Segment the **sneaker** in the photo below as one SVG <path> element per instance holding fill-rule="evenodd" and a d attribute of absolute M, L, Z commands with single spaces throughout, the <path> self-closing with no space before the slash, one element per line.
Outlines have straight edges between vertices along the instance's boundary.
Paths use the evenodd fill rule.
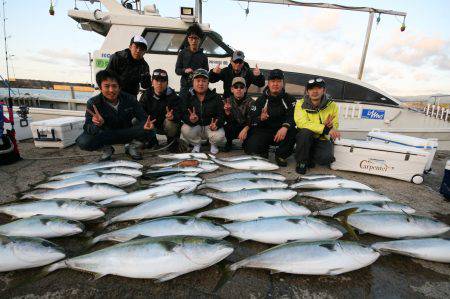
<path fill-rule="evenodd" d="M 223 152 L 229 152 L 231 151 L 233 146 L 232 142 L 227 142 L 223 148 Z"/>
<path fill-rule="evenodd" d="M 298 162 L 296 168 L 296 172 L 299 174 L 306 174 L 307 168 L 307 167 L 306 163 Z"/>
<path fill-rule="evenodd" d="M 129 155 L 133 160 L 141 160 L 143 159 L 142 154 L 140 151 L 140 149 L 142 146 L 142 144 L 134 141 L 129 144 L 125 145 L 125 153 Z"/>
<path fill-rule="evenodd" d="M 115 151 L 113 147 L 109 145 L 108 146 L 104 146 L 102 149 L 102 155 L 99 160 L 100 162 L 104 161 L 108 161 L 111 160 L 112 156 L 113 155 Z"/>
<path fill-rule="evenodd" d="M 194 153 L 199 153 L 201 148 L 201 145 L 200 144 L 196 144 L 196 146 L 195 144 L 191 152 Z"/>
<path fill-rule="evenodd" d="M 219 151 L 218 147 L 215 145 L 211 144 L 210 151 L 210 153 L 214 155 L 218 153 Z"/>
<path fill-rule="evenodd" d="M 275 156 L 275 160 L 277 165 L 281 167 L 286 167 L 288 164 L 286 160 L 287 159 L 280 158 L 282 157 Z"/>
<path fill-rule="evenodd" d="M 316 165 L 315 162 L 311 161 L 309 161 L 307 165 L 308 168 L 315 168 Z"/>

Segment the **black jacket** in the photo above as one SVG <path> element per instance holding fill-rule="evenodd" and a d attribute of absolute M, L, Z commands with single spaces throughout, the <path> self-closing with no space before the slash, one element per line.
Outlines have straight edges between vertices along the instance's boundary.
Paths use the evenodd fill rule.
<path fill-rule="evenodd" d="M 147 118 L 144 111 L 134 96 L 121 91 L 119 95 L 119 103 L 117 112 L 108 102 L 100 92 L 100 94 L 89 99 L 87 103 L 87 108 L 94 112 L 93 104 L 94 104 L 105 121 L 101 128 L 93 124 L 91 115 L 87 111 L 85 117 L 85 123 L 83 127 L 84 131 L 89 134 L 94 135 L 103 130 L 113 130 L 129 128 L 133 126 L 132 119 L 136 118 L 143 126 Z"/>
<path fill-rule="evenodd" d="M 237 101 L 233 95 L 230 97 L 231 109 L 231 115 L 228 115 L 224 114 L 225 116 L 225 120 L 228 122 L 236 124 L 240 126 L 250 125 L 249 124 L 249 115 L 251 107 L 254 102 L 255 101 L 251 98 L 246 96 L 242 99 Z"/>
<path fill-rule="evenodd" d="M 121 82 L 121 89 L 126 92 L 133 95 L 137 96 L 139 89 L 139 83 L 141 84 L 142 88 L 146 89 L 150 87 L 151 85 L 150 69 L 147 63 L 144 59 L 136 60 L 132 58 L 131 53 L 129 49 L 124 49 L 113 54 L 110 58 L 109 64 L 106 69 L 114 72 L 120 76 Z"/>
<path fill-rule="evenodd" d="M 259 87 L 263 87 L 265 83 L 265 79 L 262 73 L 258 76 L 254 76 L 253 71 L 250 67 L 245 61 L 240 73 L 237 74 L 233 71 L 231 63 L 225 68 L 223 68 L 219 74 L 214 73 L 213 69 L 210 70 L 209 75 L 210 76 L 209 80 L 212 84 L 221 80 L 223 81 L 224 98 L 230 97 L 231 93 L 231 85 L 233 78 L 238 77 L 242 77 L 245 79 L 247 88 L 252 84 L 253 84 Z"/>
<path fill-rule="evenodd" d="M 221 97 L 213 90 L 208 89 L 204 101 L 201 103 L 194 91 L 190 89 L 188 98 L 183 100 L 182 118 L 184 123 L 190 126 L 194 126 L 199 125 L 204 126 L 208 126 L 211 124 L 212 118 L 218 119 L 217 123 L 217 127 L 219 128 L 223 127 L 224 121 L 223 102 Z M 192 123 L 189 118 L 190 115 L 188 109 L 193 110 L 193 107 L 195 107 L 195 111 L 200 120 L 195 123 Z"/>
<path fill-rule="evenodd" d="M 146 90 L 141 96 L 139 101 L 147 115 L 150 115 L 152 119 L 157 119 L 154 125 L 158 128 L 162 128 L 163 123 L 165 119 L 167 110 L 166 111 L 166 107 L 173 111 L 174 118 L 173 121 L 176 122 L 181 122 L 181 113 L 180 109 L 181 101 L 173 89 L 169 87 L 159 96 L 155 95 L 153 87 Z"/>
<path fill-rule="evenodd" d="M 201 48 L 196 52 L 191 52 L 187 46 L 179 52 L 176 64 L 175 71 L 176 74 L 181 76 L 180 83 L 181 86 L 189 87 L 192 86 L 191 80 L 190 78 L 191 74 L 186 74 L 184 69 L 191 68 L 195 71 L 195 70 L 200 68 L 204 69 L 208 71 L 209 69 L 207 56 L 203 53 L 203 49 Z"/>
<path fill-rule="evenodd" d="M 284 90 L 276 97 L 269 95 L 269 91 L 266 86 L 263 93 L 253 104 L 250 110 L 250 124 L 252 128 L 257 128 L 271 130 L 279 130 L 282 126 L 295 128 L 294 115 L 294 110 L 296 102 L 295 98 L 284 91 Z M 262 109 L 263 109 L 267 102 L 269 119 L 261 121 L 260 117 Z"/>

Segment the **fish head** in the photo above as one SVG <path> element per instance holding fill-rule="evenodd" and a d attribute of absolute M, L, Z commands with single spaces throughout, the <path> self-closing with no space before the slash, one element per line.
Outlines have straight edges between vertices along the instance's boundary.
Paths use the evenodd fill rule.
<path fill-rule="evenodd" d="M 336 244 L 345 254 L 355 260 L 361 264 L 368 264 L 368 262 L 372 262 L 376 260 L 380 256 L 379 252 L 369 245 L 353 242 L 337 241 Z"/>
<path fill-rule="evenodd" d="M 209 265 L 218 262 L 226 257 L 232 253 L 234 249 L 231 243 L 226 241 L 209 238 L 187 236 L 183 238 L 182 251 L 185 256 L 193 263 L 199 265 Z"/>
<path fill-rule="evenodd" d="M 14 244 L 13 251 L 16 258 L 27 262 L 32 263 L 36 261 L 40 261 L 44 259 L 49 261 L 49 263 L 60 259 L 64 258 L 65 256 L 64 250 L 59 246 L 51 242 L 44 239 L 38 238 L 17 237 L 11 238 Z"/>
<path fill-rule="evenodd" d="M 280 203 L 281 207 L 285 210 L 287 214 L 295 216 L 308 215 L 311 213 L 308 209 L 294 202 L 290 201 L 281 201 Z"/>

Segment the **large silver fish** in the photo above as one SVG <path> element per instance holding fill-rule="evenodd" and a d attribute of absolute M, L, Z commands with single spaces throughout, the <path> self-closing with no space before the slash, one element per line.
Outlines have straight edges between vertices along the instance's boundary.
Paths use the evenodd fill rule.
<path fill-rule="evenodd" d="M 104 168 L 121 167 L 129 167 L 139 169 L 143 168 L 143 165 L 136 162 L 124 160 L 118 160 L 116 161 L 111 161 L 103 162 L 91 163 L 78 166 L 66 169 L 61 171 L 61 173 L 72 172 L 77 172 L 86 171 Z"/>
<path fill-rule="evenodd" d="M 410 215 L 406 213 L 390 212 L 386 211 L 376 212 L 369 212 L 351 213 L 357 209 L 355 208 L 343 211 L 342 211 L 335 215 L 345 223 L 347 223 L 356 228 L 363 233 L 368 233 L 389 238 L 415 238 L 428 237 L 442 234 L 450 230 L 450 226 L 435 219 L 417 215 Z"/>
<path fill-rule="evenodd" d="M 75 172 L 65 173 L 49 177 L 48 179 L 49 181 L 53 181 L 62 180 L 78 176 L 96 173 L 105 173 L 112 174 L 110 173 L 127 175 L 135 177 L 139 177 L 142 175 L 142 171 L 138 169 L 134 168 L 126 167 L 114 167 L 110 168 L 105 168 L 93 170 L 79 172 Z"/>
<path fill-rule="evenodd" d="M 207 156 L 214 157 L 213 155 L 208 155 L 204 153 L 181 153 L 177 154 L 165 154 L 159 155 L 157 156 L 163 159 L 178 160 L 198 159 L 206 159 L 210 158 Z"/>
<path fill-rule="evenodd" d="M 156 178 L 158 180 L 172 179 L 175 178 L 189 176 L 194 177 L 199 175 L 199 173 L 197 172 L 183 172 L 181 173 L 177 173 L 169 175 L 163 176 Z"/>
<path fill-rule="evenodd" d="M 294 274 L 313 275 L 336 275 L 356 270 L 368 266 L 377 260 L 380 254 L 370 247 L 353 242 L 343 241 L 323 241 L 306 243 L 298 241 L 276 246 L 267 250 L 238 262 L 231 265 L 230 269 L 234 271 L 240 268 L 256 268 L 267 269 L 274 273 L 282 272 Z"/>
<path fill-rule="evenodd" d="M 303 192 L 299 193 L 300 196 L 315 198 L 336 203 L 357 202 L 373 202 L 377 201 L 382 202 L 391 201 L 391 199 L 384 195 L 378 193 L 374 191 L 368 190 L 345 188 L 337 188 L 335 189 L 328 189 L 318 190 Z"/>
<path fill-rule="evenodd" d="M 30 218 L 20 219 L 6 224 L 0 225 L 0 235 L 13 236 L 36 237 L 45 238 L 52 238 L 69 236 L 81 233 L 84 231 L 84 226 L 81 222 L 74 220 L 53 216 L 35 216 Z"/>
<path fill-rule="evenodd" d="M 194 181 L 182 181 L 155 187 L 133 192 L 120 196 L 112 197 L 104 200 L 100 202 L 101 205 L 111 207 L 123 206 L 136 205 L 157 198 L 169 195 L 180 192 L 183 193 L 188 193 L 194 191 L 196 187 L 200 184 L 200 182 Z"/>
<path fill-rule="evenodd" d="M 107 184 L 96 184 L 87 182 L 82 184 L 51 190 L 38 190 L 27 193 L 22 196 L 21 199 L 40 199 L 44 200 L 59 199 L 75 199 L 96 201 L 111 197 L 127 194 L 125 191 L 117 187 Z"/>
<path fill-rule="evenodd" d="M 138 224 L 130 226 L 103 234 L 96 237 L 92 240 L 92 243 L 96 243 L 102 241 L 110 241 L 125 242 L 137 237 L 138 236 L 143 236 L 154 237 L 180 235 L 210 237 L 210 238 L 221 239 L 229 235 L 229 232 L 221 226 L 213 224 L 212 222 L 202 219 L 186 216 L 174 216 L 170 217 L 165 217 L 138 223 Z"/>
<path fill-rule="evenodd" d="M 264 218 L 242 222 L 236 222 L 222 225 L 229 231 L 231 235 L 243 241 L 248 240 L 253 240 L 259 242 L 273 244 L 280 244 L 297 240 L 306 242 L 335 239 L 342 237 L 342 232 L 338 229 L 329 225 L 324 221 L 312 217 L 298 216 L 284 216 L 280 217 L 276 217 Z"/>
<path fill-rule="evenodd" d="M 254 200 L 211 210 L 208 210 L 197 214 L 197 217 L 207 217 L 220 218 L 232 221 L 243 221 L 254 220 L 260 218 L 283 216 L 304 216 L 308 215 L 312 212 L 306 208 L 291 201 L 277 200 Z"/>
<path fill-rule="evenodd" d="M 58 216 L 70 219 L 83 221 L 96 219 L 105 216 L 106 209 L 93 202 L 74 200 L 47 200 L 45 201 L 38 201 L 26 203 L 11 204 L 2 206 L 0 206 L 0 212 L 17 218 L 25 218 L 37 215 Z"/>
<path fill-rule="evenodd" d="M 281 189 L 278 188 L 274 189 L 259 189 L 243 190 L 231 192 L 216 192 L 206 193 L 206 195 L 218 200 L 226 201 L 232 203 L 238 203 L 255 200 L 289 200 L 296 196 L 297 192 L 293 190 L 287 189 Z"/>
<path fill-rule="evenodd" d="M 267 161 L 269 160 L 260 156 L 254 155 L 235 155 L 237 156 L 225 157 L 224 157 L 219 160 L 230 162 L 245 160 L 254 159 L 259 160 L 263 160 Z"/>
<path fill-rule="evenodd" d="M 198 189 L 202 189 L 207 188 L 214 189 L 223 192 L 230 192 L 242 190 L 258 189 L 271 188 L 287 188 L 289 185 L 281 181 L 274 180 L 268 179 L 236 179 L 234 180 L 226 181 L 211 183 L 205 183 L 200 185 Z"/>
<path fill-rule="evenodd" d="M 154 164 L 151 165 L 151 168 L 162 168 L 176 166 L 188 166 L 186 165 L 192 166 L 196 166 L 202 163 L 214 164 L 214 162 L 210 160 L 202 159 L 186 159 L 184 160 L 174 160 L 166 162 Z"/>
<path fill-rule="evenodd" d="M 446 263 L 450 263 L 450 239 L 434 238 L 425 238 L 421 239 L 417 239 L 399 240 L 383 242 L 378 242 L 371 245 L 377 250 L 399 254 L 421 259 L 438 262 Z"/>
<path fill-rule="evenodd" d="M 212 202 L 212 199 L 206 196 L 191 194 L 177 194 L 155 199 L 141 204 L 125 212 L 114 217 L 105 223 L 105 226 L 117 222 L 133 220 L 137 220 L 155 218 L 161 217 L 181 214 L 207 206 Z"/>
<path fill-rule="evenodd" d="M 392 202 L 375 202 L 362 202 L 361 203 L 355 202 L 341 205 L 331 208 L 319 211 L 314 214 L 325 216 L 332 217 L 339 212 L 353 208 L 358 208 L 355 212 L 378 211 L 383 211 L 404 212 L 410 214 L 416 213 L 414 209 L 404 204 Z"/>
<path fill-rule="evenodd" d="M 331 174 L 310 174 L 308 175 L 300 175 L 299 177 L 303 180 L 310 180 L 321 179 L 338 178 L 338 176 Z"/>
<path fill-rule="evenodd" d="M 177 176 L 179 177 L 175 177 L 162 180 L 158 180 L 150 184 L 150 185 L 159 186 L 173 183 L 187 181 L 196 181 L 200 183 L 204 182 L 203 181 L 203 179 L 199 177 L 191 176 Z"/>
<path fill-rule="evenodd" d="M 153 169 L 146 171 L 144 175 L 143 174 L 143 178 L 148 179 L 156 179 L 163 176 L 166 176 L 174 174 L 192 172 L 199 174 L 205 171 L 201 168 L 197 167 L 166 167 L 168 168 Z"/>
<path fill-rule="evenodd" d="M 61 268 L 70 268 L 76 270 L 91 272 L 95 273 L 97 278 L 110 274 L 115 275 L 133 278 L 150 279 L 155 279 L 161 282 L 169 280 L 186 273 L 206 268 L 222 260 L 233 252 L 233 246 L 226 241 L 202 237 L 186 236 L 171 236 L 169 237 L 145 238 L 122 243 L 80 256 L 61 261 L 47 268 L 48 273 Z"/>
<path fill-rule="evenodd" d="M 98 184 L 102 183 L 111 185 L 119 187 L 124 187 L 129 186 L 137 182 L 136 178 L 127 175 L 119 174 L 111 174 L 95 173 L 90 174 L 82 175 L 57 181 L 53 181 L 40 184 L 34 188 L 53 189 L 60 189 L 66 187 L 78 185 L 85 183 L 89 183 Z"/>
<path fill-rule="evenodd" d="M 10 271 L 44 266 L 65 258 L 65 253 L 59 246 L 44 239 L 39 238 L 21 237 L 12 237 L 0 235 L 0 272 Z"/>
<path fill-rule="evenodd" d="M 289 188 L 298 189 L 296 188 L 305 189 L 330 189 L 345 188 L 358 189 L 369 190 L 373 191 L 372 188 L 364 184 L 355 181 L 339 178 L 327 178 L 325 179 L 303 180 L 299 182 L 292 184 Z"/>
<path fill-rule="evenodd" d="M 227 161 L 214 158 L 209 158 L 216 163 L 230 168 L 242 170 L 258 170 L 267 171 L 276 170 L 279 168 L 277 165 L 270 162 L 266 160 L 253 158 L 251 159 L 238 160 L 234 161 Z"/>
<path fill-rule="evenodd" d="M 222 175 L 217 177 L 209 178 L 205 180 L 208 183 L 213 183 L 217 182 L 228 181 L 238 179 L 270 179 L 274 180 L 285 181 L 286 179 L 285 177 L 279 174 L 270 172 L 262 172 L 250 171 L 248 172 L 239 172 Z"/>

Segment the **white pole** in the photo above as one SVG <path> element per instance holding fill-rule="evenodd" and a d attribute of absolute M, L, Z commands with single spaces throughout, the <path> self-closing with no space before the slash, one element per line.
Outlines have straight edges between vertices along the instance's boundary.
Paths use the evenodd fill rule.
<path fill-rule="evenodd" d="M 358 79 L 361 80 L 362 78 L 363 71 L 369 42 L 373 21 L 374 16 L 374 12 L 370 12 L 369 17 L 369 19 L 366 33 L 364 45 L 360 63 L 358 75 Z"/>

